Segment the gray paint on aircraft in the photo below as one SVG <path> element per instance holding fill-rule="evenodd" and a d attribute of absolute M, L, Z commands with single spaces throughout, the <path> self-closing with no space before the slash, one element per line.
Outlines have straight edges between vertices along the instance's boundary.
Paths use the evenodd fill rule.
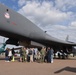
<path fill-rule="evenodd" d="M 50 36 L 42 30 L 29 20 L 25 17 L 18 13 L 9 8 L 8 7 L 1 4 L 0 5 L 0 31 L 5 31 L 7 34 L 9 31 L 10 34 L 9 35 L 13 34 L 11 35 L 15 34 L 18 35 L 22 37 L 24 37 L 37 42 L 44 44 L 49 44 L 47 45 L 56 44 L 62 45 L 60 44 L 65 45 L 63 44 L 68 45 L 76 45 L 75 43 L 71 43 L 66 41 L 60 40 L 51 36 Z M 6 11 L 9 15 L 11 17 L 7 19 L 5 16 Z M 11 36 L 12 38 L 14 37 L 12 36 Z"/>

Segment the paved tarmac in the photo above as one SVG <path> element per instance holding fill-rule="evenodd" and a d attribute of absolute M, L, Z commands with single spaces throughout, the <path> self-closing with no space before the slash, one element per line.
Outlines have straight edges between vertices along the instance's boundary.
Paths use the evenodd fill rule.
<path fill-rule="evenodd" d="M 59 59 L 54 59 L 54 63 L 35 63 L 37 62 L 31 63 L 29 63 L 25 62 L 27 63 L 23 62 L 24 63 L 16 61 L 14 62 L 5 62 L 5 60 L 0 60 L 0 75 L 76 75 L 76 59 L 65 59 L 67 60 L 61 59 L 63 60 Z"/>

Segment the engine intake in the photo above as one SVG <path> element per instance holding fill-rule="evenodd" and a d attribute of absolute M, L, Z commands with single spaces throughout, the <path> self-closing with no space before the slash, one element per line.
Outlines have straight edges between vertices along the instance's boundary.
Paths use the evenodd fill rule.
<path fill-rule="evenodd" d="M 10 44 L 18 46 L 19 44 L 17 39 L 11 39 L 9 38 L 6 42 L 6 44 Z"/>

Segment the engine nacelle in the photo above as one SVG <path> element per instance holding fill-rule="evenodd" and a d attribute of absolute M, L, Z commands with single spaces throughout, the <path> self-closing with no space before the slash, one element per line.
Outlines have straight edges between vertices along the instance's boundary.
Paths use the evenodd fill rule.
<path fill-rule="evenodd" d="M 27 40 L 22 41 L 24 40 L 20 41 L 19 40 L 19 44 L 23 46 L 29 46 L 31 43 L 31 41 Z"/>

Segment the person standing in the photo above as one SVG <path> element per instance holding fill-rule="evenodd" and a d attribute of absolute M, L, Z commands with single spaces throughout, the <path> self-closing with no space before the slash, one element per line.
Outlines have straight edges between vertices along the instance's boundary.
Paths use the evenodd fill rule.
<path fill-rule="evenodd" d="M 33 52 L 34 48 L 30 48 L 29 53 L 30 58 L 30 62 L 33 62 Z"/>
<path fill-rule="evenodd" d="M 29 49 L 27 47 L 26 52 L 26 59 L 27 63 L 29 60 L 28 57 L 29 59 L 28 52 L 29 54 Z"/>
<path fill-rule="evenodd" d="M 22 47 L 20 50 L 20 57 L 19 61 L 22 62 Z"/>
<path fill-rule="evenodd" d="M 49 47 L 48 48 L 47 55 L 48 61 L 46 62 L 50 63 L 53 63 L 53 49 Z"/>
<path fill-rule="evenodd" d="M 37 61 L 37 55 L 38 49 L 36 48 L 35 47 L 33 52 L 34 54 L 34 61 Z"/>
<path fill-rule="evenodd" d="M 44 62 L 45 60 L 46 49 L 47 48 L 43 47 L 40 52 L 41 52 L 41 62 Z"/>
<path fill-rule="evenodd" d="M 37 62 L 40 63 L 41 61 L 41 55 L 40 51 L 37 51 Z"/>
<path fill-rule="evenodd" d="M 9 49 L 8 58 L 9 56 L 9 61 L 13 60 L 12 59 L 12 53 L 11 49 Z"/>
<path fill-rule="evenodd" d="M 5 59 L 6 61 L 4 62 L 9 62 L 8 53 L 9 53 L 8 48 L 6 48 L 5 53 Z"/>
<path fill-rule="evenodd" d="M 53 63 L 53 60 L 54 52 L 53 48 L 51 48 L 51 63 Z"/>
<path fill-rule="evenodd" d="M 22 47 L 22 62 L 26 61 L 26 48 L 24 47 Z"/>
<path fill-rule="evenodd" d="M 10 49 L 12 50 L 12 61 L 16 61 L 14 59 L 14 55 L 15 53 L 14 48 Z"/>

